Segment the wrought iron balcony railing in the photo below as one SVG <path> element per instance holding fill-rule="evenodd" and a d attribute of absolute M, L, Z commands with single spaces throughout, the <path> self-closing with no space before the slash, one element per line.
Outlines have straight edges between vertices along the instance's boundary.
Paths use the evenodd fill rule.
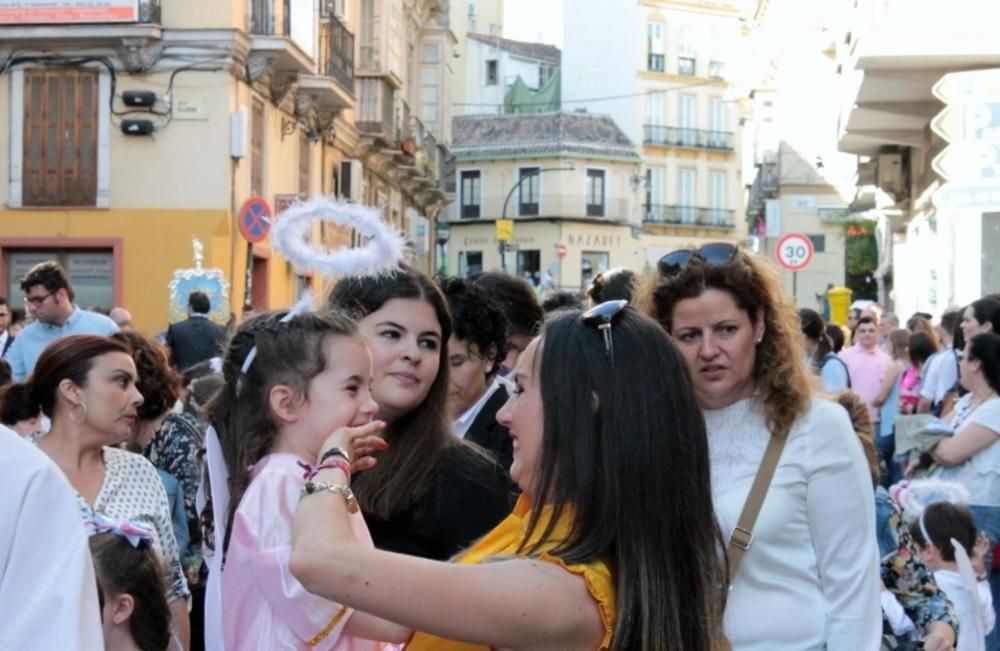
<path fill-rule="evenodd" d="M 644 144 L 732 151 L 734 147 L 734 134 L 731 132 L 656 125 L 644 125 Z"/>

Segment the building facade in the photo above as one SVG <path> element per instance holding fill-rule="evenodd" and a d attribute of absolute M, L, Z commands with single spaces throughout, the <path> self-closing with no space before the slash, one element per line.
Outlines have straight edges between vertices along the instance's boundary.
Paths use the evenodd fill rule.
<path fill-rule="evenodd" d="M 484 112 L 466 104 L 472 101 L 467 98 L 466 91 L 468 84 L 466 77 L 468 66 L 467 35 L 472 34 L 481 34 L 502 37 L 505 12 L 505 0 L 452 0 L 449 6 L 449 23 L 457 41 L 454 53 L 455 63 L 452 100 L 456 115 Z"/>
<path fill-rule="evenodd" d="M 550 45 L 517 41 L 496 36 L 469 33 L 465 47 L 465 100 L 459 115 L 487 114 L 500 115 L 507 113 L 542 112 L 549 110 L 558 110 L 558 93 L 552 98 L 556 106 L 535 106 L 542 103 L 531 96 L 519 101 L 511 97 L 510 91 L 519 81 L 529 93 L 535 93 L 550 83 L 557 83 L 559 79 L 554 79 L 559 71 L 561 54 L 559 49 Z"/>
<path fill-rule="evenodd" d="M 576 3 L 566 13 L 562 67 L 563 107 L 567 110 L 585 109 L 610 115 L 630 140 L 641 144 L 644 188 L 640 219 L 645 232 L 694 242 L 720 239 L 743 240 L 746 232 L 742 217 L 744 196 L 739 155 L 739 109 L 732 97 L 729 74 L 732 52 L 739 40 L 739 14 L 733 3 L 678 0 L 643 0 L 637 3 L 607 2 Z M 593 43 L 613 43 L 614 47 L 593 47 Z"/>
<path fill-rule="evenodd" d="M 410 236 L 415 263 L 433 268 L 432 223 L 443 202 L 438 168 L 447 148 L 450 126 L 447 97 L 453 41 L 440 0 L 333 0 L 317 4 L 302 0 L 200 3 L 191 1 L 123 0 L 100 10 L 71 1 L 59 10 L 31 8 L 0 14 L 0 54 L 6 62 L 0 81 L 0 105 L 8 108 L 0 126 L 0 179 L 0 293 L 17 296 L 19 275 L 35 261 L 54 258 L 66 265 L 81 305 L 129 307 L 139 328 L 151 333 L 165 329 L 169 305 L 167 286 L 175 269 L 190 267 L 192 236 L 204 243 L 204 267 L 221 269 L 231 285 L 231 312 L 239 313 L 245 301 L 256 309 L 289 305 L 303 289 L 323 280 L 299 275 L 263 241 L 251 246 L 239 235 L 236 218 L 245 199 L 263 197 L 275 212 L 299 197 L 332 193 L 385 208 L 387 217 Z M 352 244 L 349 230 L 316 225 L 314 241 L 333 247 Z"/>
<path fill-rule="evenodd" d="M 932 3 L 909 3 L 896 0 L 869 0 L 855 3 L 847 15 L 837 54 L 842 73 L 839 130 L 841 150 L 858 156 L 857 178 L 858 198 L 853 209 L 873 215 L 884 234 L 881 270 L 893 278 L 893 292 L 885 297 L 902 316 L 918 311 L 939 314 L 952 305 L 963 305 L 1000 287 L 1000 268 L 993 253 L 1000 245 L 1000 206 L 992 200 L 995 172 L 988 157 L 967 156 L 968 152 L 992 151 L 990 130 L 1000 122 L 988 107 L 999 100 L 997 79 L 969 77 L 958 87 L 939 87 L 945 74 L 1000 67 L 1000 51 L 992 29 L 1000 15 L 1000 6 L 968 0 L 952 1 L 945 12 Z M 986 197 L 961 204 L 940 193 L 945 184 L 986 189 Z M 986 121 L 952 127 L 936 118 L 949 103 L 953 115 L 972 108 Z"/>

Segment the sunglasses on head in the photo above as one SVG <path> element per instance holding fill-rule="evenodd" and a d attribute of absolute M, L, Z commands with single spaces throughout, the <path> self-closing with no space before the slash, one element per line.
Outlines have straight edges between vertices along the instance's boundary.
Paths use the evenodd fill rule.
<path fill-rule="evenodd" d="M 738 249 L 736 245 L 725 242 L 716 242 L 707 244 L 698 249 L 680 249 L 664 255 L 657 263 L 657 268 L 660 275 L 669 277 L 679 274 L 689 263 L 694 257 L 711 266 L 716 266 L 728 264 L 734 260 Z"/>
<path fill-rule="evenodd" d="M 613 340 L 611 334 L 612 321 L 621 313 L 628 304 L 628 300 L 618 299 L 603 302 L 584 313 L 581 317 L 585 325 L 596 327 L 603 335 L 606 351 L 613 362 Z"/>

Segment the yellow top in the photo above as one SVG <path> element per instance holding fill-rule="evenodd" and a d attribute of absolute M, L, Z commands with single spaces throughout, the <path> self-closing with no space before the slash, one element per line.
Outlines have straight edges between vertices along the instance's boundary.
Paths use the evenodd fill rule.
<path fill-rule="evenodd" d="M 604 636 L 597 651 L 606 651 L 610 647 L 616 616 L 614 583 L 609 569 L 604 562 L 596 560 L 586 564 L 569 565 L 548 553 L 559 545 L 569 533 L 573 513 L 564 512 L 551 537 L 540 549 L 539 560 L 558 564 L 568 571 L 583 576 L 588 590 L 599 607 L 604 627 Z M 532 506 L 528 498 L 522 495 L 509 516 L 455 561 L 459 564 L 478 564 L 489 558 L 516 556 L 518 548 L 525 537 Z M 490 651 L 487 646 L 452 641 L 417 631 L 405 647 L 405 651 Z M 544 532 L 547 513 L 552 507 L 545 507 L 535 534 L 539 535 Z"/>

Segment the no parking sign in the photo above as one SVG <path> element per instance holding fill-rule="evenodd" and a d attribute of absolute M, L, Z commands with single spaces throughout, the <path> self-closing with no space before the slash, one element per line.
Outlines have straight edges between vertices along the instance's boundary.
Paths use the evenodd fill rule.
<path fill-rule="evenodd" d="M 268 236 L 272 222 L 272 211 L 266 200 L 259 197 L 252 197 L 244 202 L 239 211 L 238 224 L 240 232 L 249 243 L 260 243 Z"/>

